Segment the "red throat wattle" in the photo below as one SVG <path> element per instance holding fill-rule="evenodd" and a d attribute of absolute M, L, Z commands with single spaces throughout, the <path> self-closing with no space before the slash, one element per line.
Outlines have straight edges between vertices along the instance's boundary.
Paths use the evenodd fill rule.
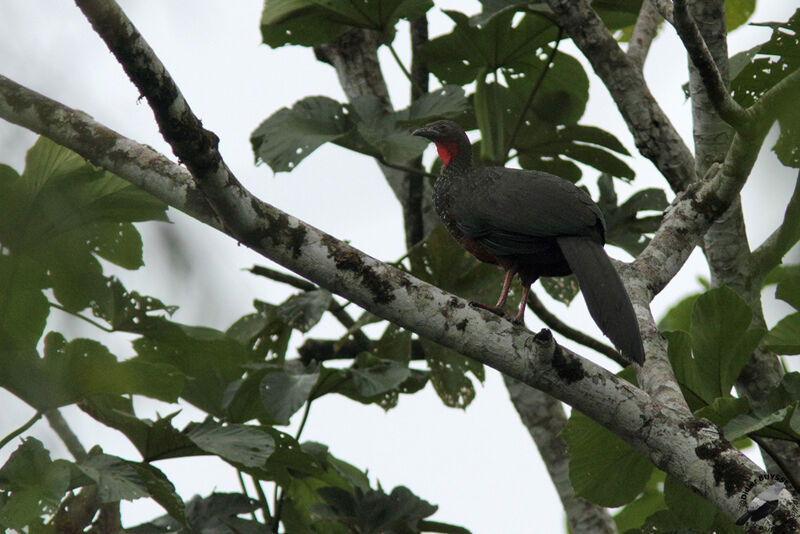
<path fill-rule="evenodd" d="M 458 155 L 458 144 L 457 140 L 451 139 L 445 139 L 441 140 L 435 141 L 438 153 L 444 165 L 449 165 L 450 161 Z"/>

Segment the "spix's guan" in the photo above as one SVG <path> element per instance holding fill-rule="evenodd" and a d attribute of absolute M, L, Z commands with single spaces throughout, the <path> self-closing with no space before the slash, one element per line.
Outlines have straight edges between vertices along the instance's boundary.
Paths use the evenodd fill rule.
<path fill-rule="evenodd" d="M 496 307 L 481 306 L 503 315 L 510 285 L 515 274 L 519 276 L 523 287 L 522 301 L 514 321 L 522 321 L 530 285 L 542 276 L 576 275 L 590 314 L 601 329 L 623 355 L 642 365 L 645 357 L 639 328 L 629 297 L 603 246 L 605 241 L 605 224 L 601 211 L 586 193 L 565 179 L 544 172 L 493 167 L 473 168 L 470 141 L 461 127 L 453 121 L 441 120 L 412 132 L 434 142 L 443 163 L 442 173 L 435 183 L 434 202 L 435 210 L 452 236 L 480 261 L 500 265 L 507 273 Z"/>

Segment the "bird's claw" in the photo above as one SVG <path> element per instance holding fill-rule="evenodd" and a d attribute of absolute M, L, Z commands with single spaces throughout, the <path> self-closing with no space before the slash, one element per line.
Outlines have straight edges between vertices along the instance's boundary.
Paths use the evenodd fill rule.
<path fill-rule="evenodd" d="M 497 307 L 490 306 L 476 301 L 470 301 L 469 304 L 472 307 L 486 310 L 491 312 L 499 316 L 507 318 L 509 317 L 505 309 Z"/>

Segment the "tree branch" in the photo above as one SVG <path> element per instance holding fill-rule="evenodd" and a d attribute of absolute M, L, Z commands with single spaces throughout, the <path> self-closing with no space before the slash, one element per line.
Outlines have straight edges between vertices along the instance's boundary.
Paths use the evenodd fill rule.
<path fill-rule="evenodd" d="M 643 155 L 652 161 L 676 192 L 684 189 L 696 179 L 693 156 L 672 124 L 649 91 L 641 71 L 623 51 L 586 0 L 548 0 L 549 5 L 556 15 L 558 25 L 566 30 L 602 80 L 609 91 L 634 138 L 637 147 Z"/>
<path fill-rule="evenodd" d="M 87 457 L 87 453 L 85 448 L 70 427 L 58 409 L 52 409 L 45 412 L 45 416 L 52 429 L 53 429 L 65 445 L 72 456 L 79 461 Z"/>
<path fill-rule="evenodd" d="M 642 70 L 653 39 L 657 33 L 661 18 L 653 0 L 643 0 L 638 17 L 631 36 L 627 51 L 627 55 L 638 70 Z"/>
<path fill-rule="evenodd" d="M 379 261 L 252 196 L 237 182 L 211 183 L 212 193 L 232 209 L 220 212 L 226 217 L 224 226 L 209 212 L 206 200 L 199 201 L 196 186 L 185 171 L 173 163 L 156 182 L 152 163 L 158 168 L 167 161 L 151 149 L 128 140 L 79 113 L 0 77 L 0 117 L 45 135 L 201 221 L 218 225 L 251 249 L 377 315 L 543 391 L 576 408 L 614 432 L 653 463 L 711 501 L 730 518 L 740 515 L 739 494 L 750 482 L 761 488 L 760 469 L 725 440 L 717 427 L 672 410 L 653 400 L 648 394 L 585 359 L 555 344 L 547 330 L 535 335 L 487 311 L 473 309 L 467 302 Z M 684 202 L 696 205 L 705 214 L 712 200 L 722 201 L 729 190 L 725 180 L 709 180 L 700 191 Z M 786 519 L 789 528 L 800 529 L 800 515 L 796 509 L 779 508 L 775 513 Z"/>
<path fill-rule="evenodd" d="M 673 4 L 674 8 L 674 20 L 673 24 L 687 51 L 691 60 L 699 72 L 707 92 L 709 100 L 721 118 L 739 131 L 748 129 L 751 125 L 743 108 L 734 100 L 698 27 L 689 12 L 686 0 L 675 0 Z"/>
<path fill-rule="evenodd" d="M 574 534 L 616 534 L 617 530 L 613 520 L 606 509 L 587 500 L 576 496 L 569 478 L 569 457 L 564 439 L 560 435 L 567 422 L 567 417 L 560 402 L 549 395 L 511 378 L 504 376 L 505 383 L 518 414 L 531 435 L 547 468 L 566 513 L 570 531 Z"/>

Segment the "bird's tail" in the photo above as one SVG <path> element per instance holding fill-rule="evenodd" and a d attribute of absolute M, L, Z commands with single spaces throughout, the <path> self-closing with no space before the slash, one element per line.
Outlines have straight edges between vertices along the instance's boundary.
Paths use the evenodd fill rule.
<path fill-rule="evenodd" d="M 571 269 L 577 278 L 590 314 L 598 326 L 622 354 L 641 365 L 644 361 L 645 357 L 640 331 L 631 302 L 618 274 L 601 244 L 587 237 L 570 236 L 557 238 L 558 244 Z"/>

